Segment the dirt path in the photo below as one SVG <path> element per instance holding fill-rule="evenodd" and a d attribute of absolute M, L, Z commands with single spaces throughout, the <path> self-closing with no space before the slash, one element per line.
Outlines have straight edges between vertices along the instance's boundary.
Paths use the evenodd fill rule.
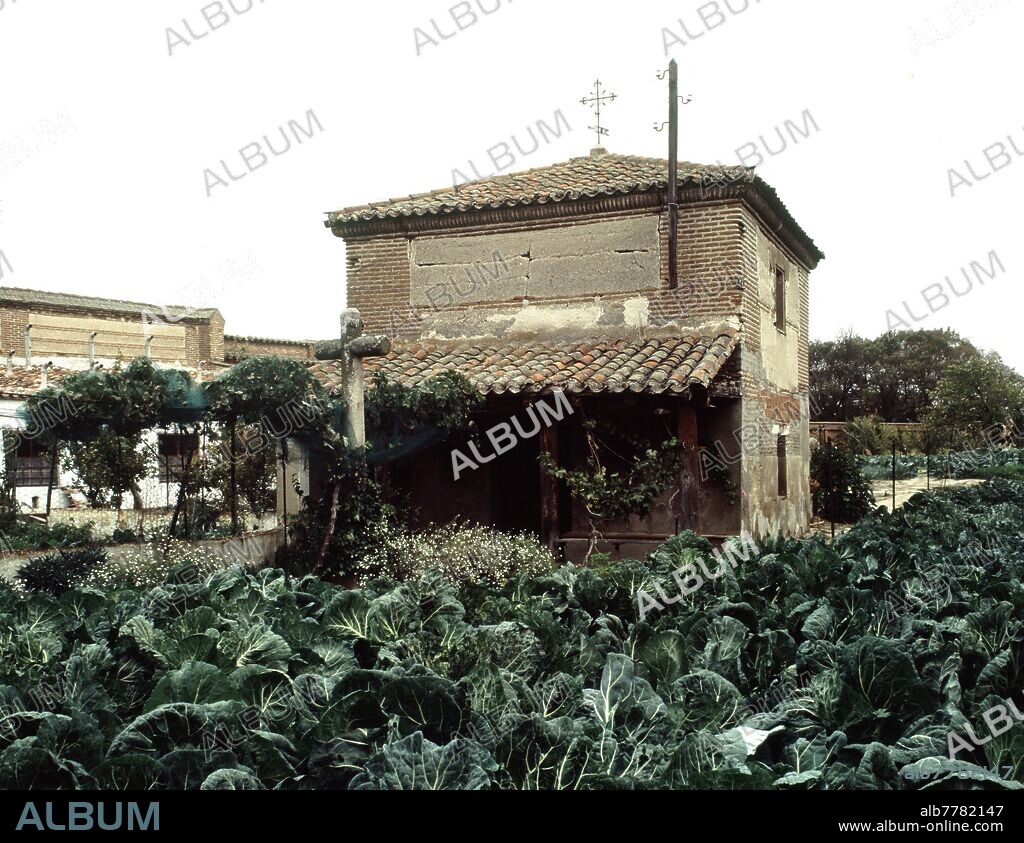
<path fill-rule="evenodd" d="M 926 476 L 919 476 L 915 478 L 896 481 L 896 505 L 897 509 L 907 502 L 913 495 L 927 490 L 928 485 Z M 892 509 L 892 480 L 877 481 L 872 484 L 872 491 L 878 506 L 886 506 Z M 944 479 L 938 480 L 933 478 L 930 486 L 931 490 L 948 489 L 959 487 L 977 485 L 985 481 L 977 479 Z"/>

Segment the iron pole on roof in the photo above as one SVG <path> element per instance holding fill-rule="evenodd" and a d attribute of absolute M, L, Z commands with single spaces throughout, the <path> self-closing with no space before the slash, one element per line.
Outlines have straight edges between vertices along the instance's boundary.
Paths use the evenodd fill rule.
<path fill-rule="evenodd" d="M 669 287 L 675 290 L 678 286 L 678 257 L 677 253 L 678 241 L 678 108 L 679 104 L 678 89 L 678 64 L 674 58 L 669 65 L 669 151 L 668 190 L 667 200 L 668 210 Z"/>

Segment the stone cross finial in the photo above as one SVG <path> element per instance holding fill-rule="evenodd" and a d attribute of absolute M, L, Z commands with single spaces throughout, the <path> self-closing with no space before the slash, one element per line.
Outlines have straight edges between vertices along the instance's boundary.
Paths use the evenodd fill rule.
<path fill-rule="evenodd" d="M 362 358 L 387 355 L 391 349 L 390 339 L 385 336 L 363 336 L 363 321 L 358 310 L 350 309 L 344 311 L 341 316 L 340 340 L 321 343 L 316 348 L 316 360 L 341 360 L 341 372 L 342 390 L 347 404 L 347 419 L 345 435 L 350 447 L 357 448 L 365 445 L 364 392 L 364 376 Z"/>

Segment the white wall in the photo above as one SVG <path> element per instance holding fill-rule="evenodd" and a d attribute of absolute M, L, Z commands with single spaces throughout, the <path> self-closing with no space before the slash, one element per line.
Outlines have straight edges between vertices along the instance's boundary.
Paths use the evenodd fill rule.
<path fill-rule="evenodd" d="M 147 509 L 173 506 L 177 498 L 178 483 L 167 484 L 160 481 L 160 471 L 158 466 L 156 472 L 145 478 L 140 485 L 144 504 Z M 0 398 L 0 443 L 16 431 L 25 430 L 25 424 L 19 414 L 23 401 Z M 61 469 L 58 473 L 60 482 L 53 489 L 51 507 L 55 509 L 71 508 L 72 500 L 67 490 L 82 489 L 82 484 L 75 473 Z M 25 512 L 45 513 L 46 508 L 47 486 L 16 487 L 16 498 Z M 156 451 L 158 430 L 145 431 L 144 440 L 146 445 Z M 130 494 L 124 497 L 122 509 L 132 509 L 133 503 Z"/>

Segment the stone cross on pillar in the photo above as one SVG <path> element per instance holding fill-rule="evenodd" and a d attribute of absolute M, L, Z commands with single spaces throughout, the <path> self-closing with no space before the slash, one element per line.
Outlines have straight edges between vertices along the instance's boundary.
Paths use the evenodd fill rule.
<path fill-rule="evenodd" d="M 349 447 L 356 448 L 365 445 L 364 392 L 364 376 L 362 358 L 388 355 L 391 349 L 390 339 L 385 336 L 363 336 L 364 324 L 358 310 L 348 309 L 341 314 L 341 340 L 321 343 L 316 348 L 316 359 L 323 361 L 332 360 L 341 360 L 341 382 L 347 408 L 347 421 L 344 433 Z"/>

